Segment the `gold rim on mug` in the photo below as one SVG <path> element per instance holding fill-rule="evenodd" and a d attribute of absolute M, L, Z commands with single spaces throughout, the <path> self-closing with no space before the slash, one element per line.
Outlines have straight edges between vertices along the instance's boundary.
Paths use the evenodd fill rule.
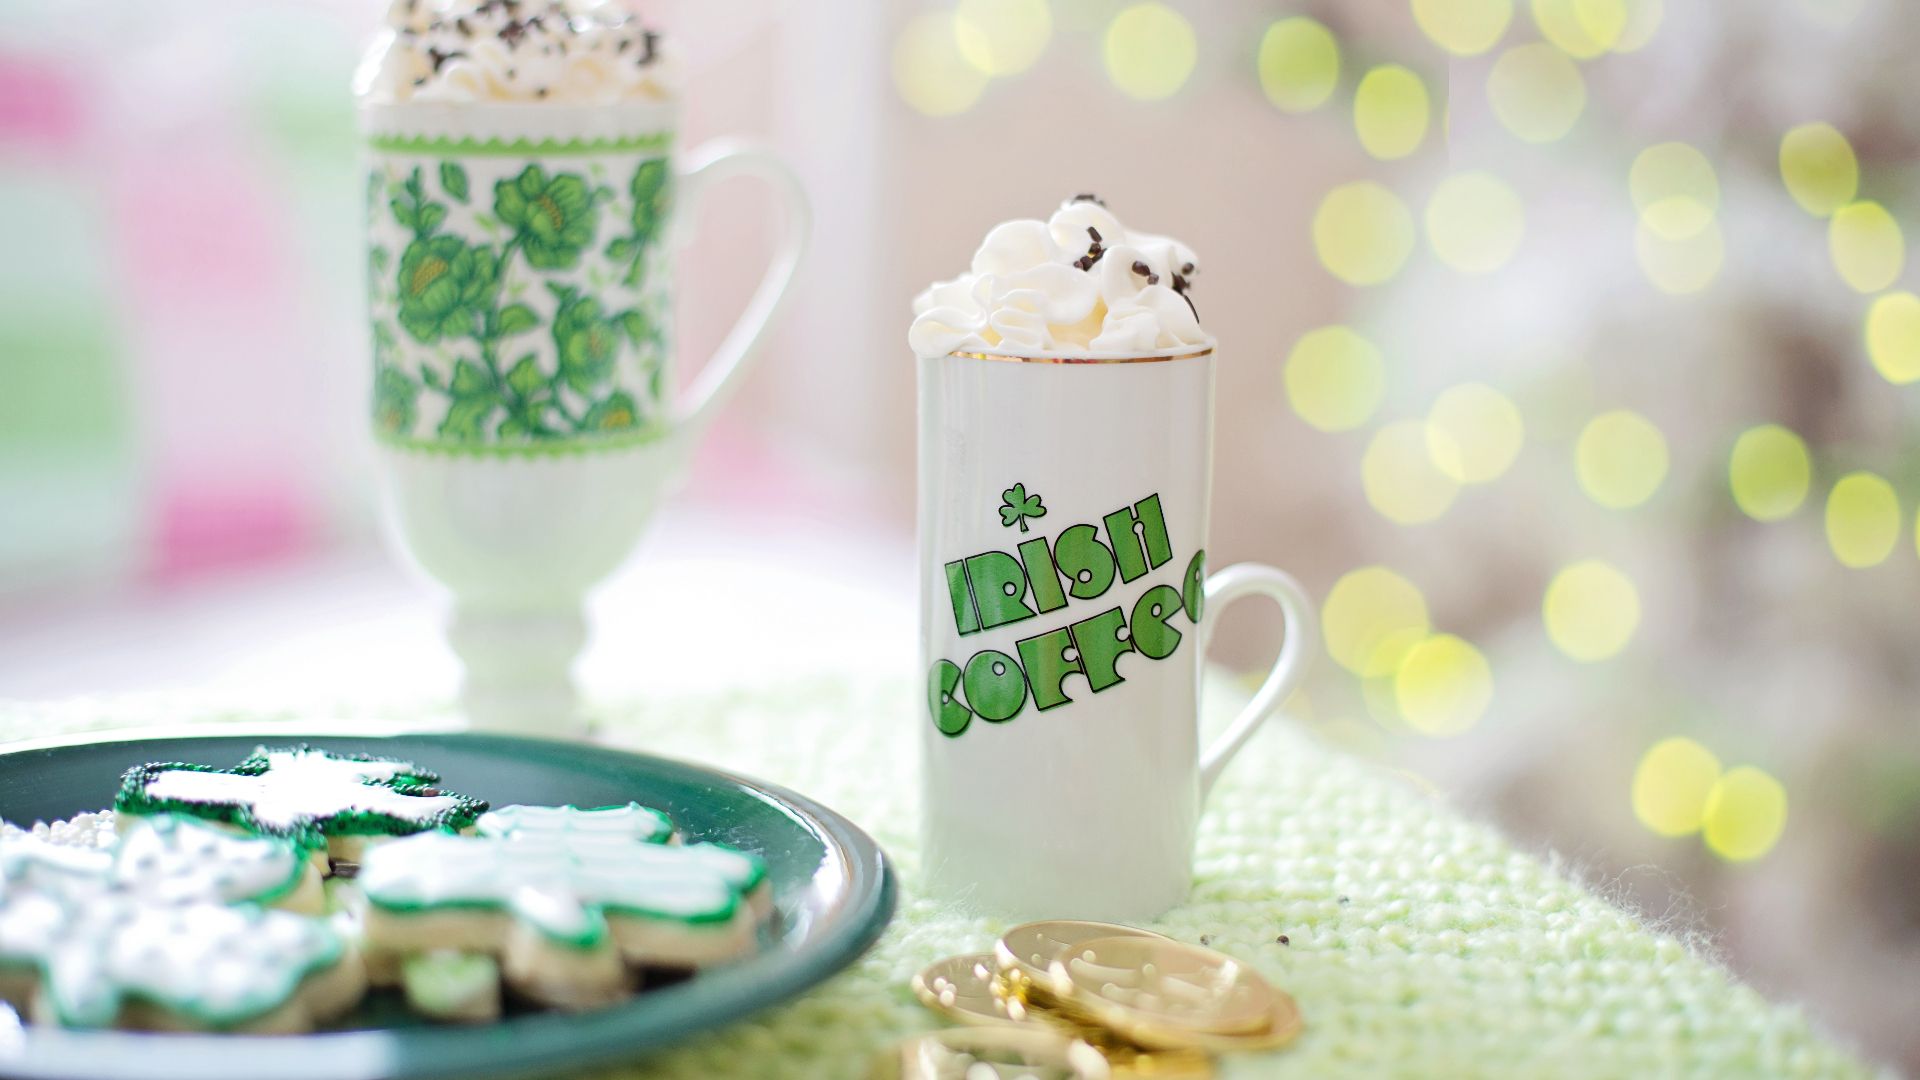
<path fill-rule="evenodd" d="M 949 352 L 949 357 L 1018 363 L 1070 365 L 1095 365 L 1149 363 L 1194 359 L 1209 356 L 1214 352 L 1214 347 L 1210 345 L 1186 352 L 1114 357 L 1068 357 L 1060 356 L 1048 357 L 966 351 Z"/>

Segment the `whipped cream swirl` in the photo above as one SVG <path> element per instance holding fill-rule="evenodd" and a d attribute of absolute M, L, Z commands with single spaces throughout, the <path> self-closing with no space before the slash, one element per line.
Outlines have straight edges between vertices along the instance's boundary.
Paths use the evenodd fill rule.
<path fill-rule="evenodd" d="M 991 229 L 973 257 L 970 273 L 933 286 L 915 298 L 909 343 L 919 357 L 937 357 L 956 351 L 989 350 L 1036 356 L 1069 355 L 1094 358 L 1141 354 L 1209 342 L 1188 294 L 1198 262 L 1190 248 L 1170 238 L 1127 230 L 1094 196 L 1080 196 L 1062 205 L 1047 221 L 1017 219 Z"/>
<path fill-rule="evenodd" d="M 619 0 L 392 0 L 385 27 L 362 63 L 353 83 L 357 96 L 370 103 L 542 101 L 565 104 L 606 104 L 623 101 L 671 99 L 677 84 L 677 64 L 658 33 L 642 25 Z"/>

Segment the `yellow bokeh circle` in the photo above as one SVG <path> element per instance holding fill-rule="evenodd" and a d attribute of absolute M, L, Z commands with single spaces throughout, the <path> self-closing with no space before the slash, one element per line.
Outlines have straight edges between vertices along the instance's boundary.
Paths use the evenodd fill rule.
<path fill-rule="evenodd" d="M 1467 731 L 1484 716 L 1493 694 L 1493 682 L 1489 665 L 1478 649 L 1470 643 L 1451 634 L 1437 634 L 1423 640 L 1406 653 L 1394 677 L 1394 699 L 1401 718 L 1416 731 L 1431 736 L 1448 736 Z"/>
<path fill-rule="evenodd" d="M 1787 815 L 1787 794 L 1779 781 L 1761 769 L 1751 766 L 1739 766 L 1725 772 L 1714 785 L 1705 805 L 1703 837 L 1708 848 L 1724 860 L 1739 862 L 1760 858 L 1772 850 L 1784 831 Z"/>
<path fill-rule="evenodd" d="M 1381 428 L 1370 442 L 1362 460 L 1363 491 L 1372 507 L 1388 520 L 1404 525 L 1427 523 L 1441 517 L 1452 504 L 1458 492 L 1458 483 L 1438 468 L 1429 449 L 1428 425 L 1420 421 L 1400 421 Z"/>
<path fill-rule="evenodd" d="M 1542 37 L 1569 55 L 1578 59 L 1592 59 L 1609 50 L 1625 29 L 1627 14 L 1623 0 L 1531 0 L 1532 15 Z"/>
<path fill-rule="evenodd" d="M 1869 308 L 1865 323 L 1865 345 L 1870 360 L 1883 377 L 1894 384 L 1908 384 L 1920 378 L 1920 298 L 1908 291 L 1888 292 L 1877 298 Z"/>
<path fill-rule="evenodd" d="M 1661 24 L 1664 14 L 1664 0 L 1626 0 L 1626 22 L 1612 48 L 1615 53 L 1630 53 L 1640 49 L 1650 42 Z"/>
<path fill-rule="evenodd" d="M 1337 278 L 1352 285 L 1376 285 L 1391 279 L 1405 263 L 1414 245 L 1414 226 L 1412 216 L 1405 204 L 1385 186 L 1373 181 L 1354 181 L 1335 188 L 1320 203 L 1311 226 L 1316 252 L 1323 265 Z"/>
<path fill-rule="evenodd" d="M 1809 213 L 1825 217 L 1854 200 L 1858 190 L 1859 170 L 1857 158 L 1848 140 L 1830 124 L 1815 121 L 1794 127 L 1783 136 L 1779 152 L 1779 164 L 1783 181 L 1793 199 Z"/>
<path fill-rule="evenodd" d="M 1421 591 L 1408 580 L 1384 566 L 1368 566 L 1343 574 L 1328 594 L 1321 612 L 1322 631 L 1328 654 L 1344 668 L 1363 678 L 1385 678 L 1396 673 L 1408 652 L 1429 635 L 1430 625 L 1427 605 Z"/>
<path fill-rule="evenodd" d="M 1549 143 L 1567 135 L 1584 110 L 1587 98 L 1584 78 L 1576 64 L 1553 45 L 1537 42 L 1508 49 L 1496 60 L 1488 75 L 1487 90 L 1490 105 L 1499 122 L 1513 135 L 1529 143 Z"/>
<path fill-rule="evenodd" d="M 1702 152 L 1684 142 L 1667 142 L 1646 148 L 1637 155 L 1629 173 L 1630 193 L 1644 225 L 1662 240 L 1679 241 L 1695 235 L 1711 225 L 1720 203 L 1720 189 L 1715 169 Z"/>
<path fill-rule="evenodd" d="M 1505 33 L 1513 13 L 1512 0 L 1411 0 L 1412 13 L 1421 30 L 1442 49 L 1459 56 L 1478 55 L 1493 47 Z"/>
<path fill-rule="evenodd" d="M 1341 63 L 1338 43 L 1332 33 L 1321 23 L 1308 17 L 1298 16 L 1280 20 L 1269 26 L 1263 35 L 1258 52 L 1257 67 L 1263 91 L 1276 107 L 1289 112 L 1302 112 L 1316 108 L 1328 100 L 1337 85 Z"/>
<path fill-rule="evenodd" d="M 1441 182 L 1430 199 L 1425 213 L 1428 239 L 1436 255 L 1446 264 L 1469 275 L 1491 273 L 1510 261 L 1523 239 L 1525 228 L 1524 208 L 1520 197 L 1504 181 L 1486 172 L 1467 172 L 1449 176 Z"/>
<path fill-rule="evenodd" d="M 1575 466 L 1580 488 L 1598 504 L 1613 509 L 1625 509 L 1641 504 L 1653 495 L 1665 478 L 1669 464 L 1666 440 L 1658 428 L 1643 416 L 1629 410 L 1618 410 L 1598 415 L 1585 426 L 1575 446 Z"/>
<path fill-rule="evenodd" d="M 1833 554 L 1842 565 L 1855 569 L 1877 566 L 1889 556 L 1898 542 L 1901 520 L 1898 496 L 1886 480 L 1870 472 L 1858 471 L 1842 477 L 1829 493 L 1825 515 L 1826 536 Z"/>
<path fill-rule="evenodd" d="M 1429 125 L 1430 101 L 1425 85 L 1416 73 L 1398 64 L 1383 64 L 1368 71 L 1356 88 L 1353 110 L 1354 127 L 1363 149 L 1376 159 L 1391 160 L 1411 155 L 1423 141 Z"/>
<path fill-rule="evenodd" d="M 978 102 L 989 78 L 962 55 L 956 33 L 955 21 L 950 14 L 929 11 L 913 18 L 902 30 L 893 49 L 892 66 L 896 86 L 904 102 L 922 114 L 935 117 L 950 116 L 964 112 Z"/>
<path fill-rule="evenodd" d="M 1903 268 L 1905 255 L 1903 234 L 1899 223 L 1880 204 L 1870 201 L 1855 201 L 1835 211 L 1829 222 L 1829 251 L 1834 266 L 1848 286 L 1861 293 L 1876 293 L 1894 284 Z"/>
<path fill-rule="evenodd" d="M 1777 521 L 1790 515 L 1804 503 L 1811 484 L 1811 460 L 1805 442 L 1790 430 L 1775 423 L 1748 428 L 1736 440 L 1729 459 L 1729 482 L 1734 501 L 1744 513 L 1758 521 Z"/>
<path fill-rule="evenodd" d="M 1524 441 L 1524 425 L 1520 412 L 1508 397 L 1488 385 L 1469 383 L 1451 387 L 1437 397 L 1428 415 L 1429 452 L 1436 467 L 1453 481 L 1463 484 L 1487 483 L 1504 474 L 1516 458 Z"/>
<path fill-rule="evenodd" d="M 1717 222 L 1709 220 L 1697 232 L 1677 240 L 1664 237 L 1643 217 L 1635 227 L 1635 258 L 1651 284 L 1664 293 L 1678 296 L 1691 295 L 1708 287 L 1717 277 L 1724 265 L 1725 251 L 1723 236 Z"/>
<path fill-rule="evenodd" d="M 1654 744 L 1642 757 L 1635 771 L 1631 791 L 1631 805 L 1636 818 L 1651 831 L 1665 837 L 1685 836 L 1701 830 L 1709 797 L 1721 775 L 1721 763 L 1707 748 L 1686 737 L 1671 737 Z"/>
<path fill-rule="evenodd" d="M 1179 12 L 1160 2 L 1137 3 L 1119 12 L 1108 25 L 1104 38 L 1103 56 L 1110 80 L 1126 95 L 1139 100 L 1160 100 L 1171 96 L 1184 85 L 1194 69 L 1197 57 L 1197 41 L 1191 25 Z"/>
<path fill-rule="evenodd" d="M 1559 572 L 1547 588 L 1543 602 L 1543 617 L 1551 641 L 1565 654 L 1576 661 L 1592 663 L 1617 655 L 1630 641 L 1639 624 L 1641 612 L 1638 590 L 1625 574 L 1601 560 L 1587 560 L 1570 565 Z"/>
<path fill-rule="evenodd" d="M 983 73 L 992 76 L 1008 76 L 1022 72 L 1033 66 L 1044 52 L 1052 34 L 1052 16 L 1047 0 L 958 0 L 954 12 L 956 42 L 963 58 Z"/>
<path fill-rule="evenodd" d="M 1330 432 L 1350 430 L 1363 424 L 1372 416 L 1384 392 L 1384 366 L 1378 348 L 1346 326 L 1334 325 L 1309 331 L 1296 342 L 1287 359 L 1283 376 L 1288 401 L 1296 413 L 1313 428 Z"/>

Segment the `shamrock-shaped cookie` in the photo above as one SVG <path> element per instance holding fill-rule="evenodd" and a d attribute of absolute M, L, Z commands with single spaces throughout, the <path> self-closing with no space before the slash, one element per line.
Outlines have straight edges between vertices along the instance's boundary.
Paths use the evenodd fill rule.
<path fill-rule="evenodd" d="M 240 836 L 188 819 L 164 816 L 134 823 L 110 851 L 64 848 L 28 837 L 0 842 L 0 996 L 38 1021 L 68 1026 L 171 1030 L 305 1031 L 350 1009 L 364 991 L 364 973 L 354 952 L 326 922 L 295 911 L 319 912 L 320 878 L 304 848 L 290 839 Z"/>
<path fill-rule="evenodd" d="M 344 755 L 303 746 L 287 748 L 258 748 L 251 757 L 230 769 L 183 763 L 152 763 L 133 767 L 125 775 L 113 808 L 124 818 L 172 812 L 231 825 L 259 835 L 286 837 L 326 851 L 334 860 L 359 861 L 368 840 L 432 830 L 459 830 L 470 826 L 488 806 L 485 802 L 436 788 L 438 776 L 408 761 L 364 755 Z"/>
<path fill-rule="evenodd" d="M 592 1007 L 625 997 L 635 979 L 629 970 L 650 967 L 688 969 L 738 957 L 755 949 L 758 924 L 771 905 L 764 864 L 752 855 L 711 844 L 681 845 L 661 842 L 672 830 L 661 814 L 633 805 L 596 809 L 508 807 L 483 817 L 473 837 L 434 832 L 396 840 L 370 850 L 356 881 L 365 896 L 364 938 L 374 978 L 402 982 L 414 1007 L 432 1016 L 481 1020 L 497 1013 L 499 981 L 537 1002 L 564 1008 Z"/>

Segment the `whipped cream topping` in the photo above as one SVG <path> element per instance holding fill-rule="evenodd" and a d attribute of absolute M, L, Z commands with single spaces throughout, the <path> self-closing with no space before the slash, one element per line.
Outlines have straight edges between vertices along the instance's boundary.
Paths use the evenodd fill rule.
<path fill-rule="evenodd" d="M 932 286 L 916 298 L 908 342 L 918 356 L 937 357 L 956 351 L 997 351 L 1039 356 L 1062 355 L 1097 357 L 1136 355 L 1209 342 L 1188 294 L 1198 263 L 1193 251 L 1177 240 L 1129 230 L 1096 198 L 1086 194 L 1066 202 L 1046 221 L 1016 219 L 993 228 L 974 255 L 969 273 Z"/>
<path fill-rule="evenodd" d="M 677 86 L 677 64 L 658 32 L 643 26 L 619 0 L 392 0 L 385 26 L 355 75 L 355 93 L 366 102 L 550 102 L 568 104 L 602 104 L 635 100 L 668 100 Z"/>

